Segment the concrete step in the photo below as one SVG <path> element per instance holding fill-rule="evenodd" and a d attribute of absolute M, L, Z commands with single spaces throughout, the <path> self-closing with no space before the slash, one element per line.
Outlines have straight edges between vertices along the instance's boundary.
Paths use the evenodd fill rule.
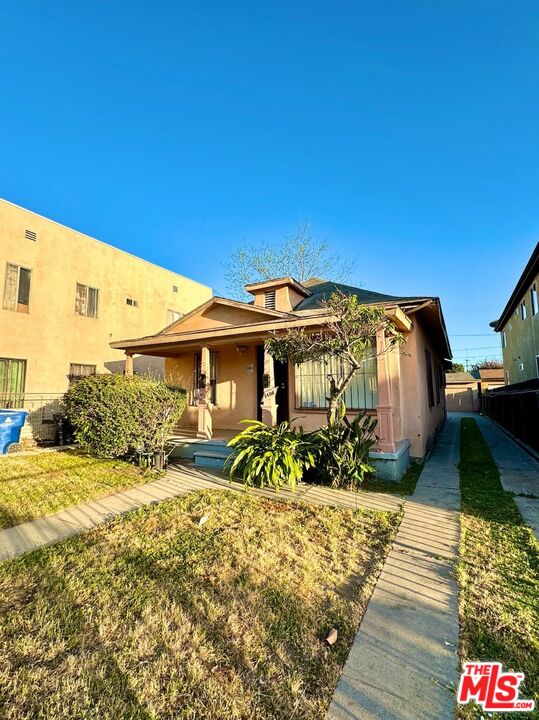
<path fill-rule="evenodd" d="M 214 440 L 194 438 L 179 438 L 175 447 L 171 453 L 170 458 L 173 459 L 193 459 L 195 453 L 204 450 L 210 451 L 212 452 L 229 451 L 225 442 L 219 439 Z"/>
<path fill-rule="evenodd" d="M 195 465 L 201 467 L 217 468 L 223 470 L 226 459 L 231 455 L 231 450 L 225 446 L 223 449 L 212 450 L 204 448 L 196 450 L 193 454 Z"/>

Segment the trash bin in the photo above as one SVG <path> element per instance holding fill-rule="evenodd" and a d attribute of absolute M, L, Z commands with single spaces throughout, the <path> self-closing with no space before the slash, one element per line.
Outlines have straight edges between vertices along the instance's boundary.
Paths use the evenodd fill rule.
<path fill-rule="evenodd" d="M 0 454 L 6 454 L 10 445 L 19 442 L 21 430 L 25 422 L 28 412 L 21 410 L 14 410 L 0 409 Z"/>

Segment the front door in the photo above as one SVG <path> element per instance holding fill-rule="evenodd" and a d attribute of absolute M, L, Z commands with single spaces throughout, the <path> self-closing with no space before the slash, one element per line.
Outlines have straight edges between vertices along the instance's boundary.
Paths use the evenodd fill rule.
<path fill-rule="evenodd" d="M 288 364 L 274 361 L 275 385 L 277 389 L 276 401 L 278 406 L 277 409 L 277 422 L 279 423 L 289 419 L 288 386 Z M 261 403 L 264 390 L 264 345 L 257 346 L 257 362 L 256 366 L 257 372 L 257 419 L 262 420 L 262 414 Z"/>
<path fill-rule="evenodd" d="M 275 385 L 277 389 L 276 401 L 278 406 L 277 409 L 277 424 L 289 420 L 288 375 L 288 364 L 280 362 L 274 361 Z"/>

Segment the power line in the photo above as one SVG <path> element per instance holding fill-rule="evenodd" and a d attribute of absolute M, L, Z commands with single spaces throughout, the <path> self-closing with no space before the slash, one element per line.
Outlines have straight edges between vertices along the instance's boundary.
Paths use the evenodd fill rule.
<path fill-rule="evenodd" d="M 493 330 L 493 332 L 491 333 L 479 334 L 457 334 L 449 333 L 450 337 L 492 337 L 496 335 Z"/>
<path fill-rule="evenodd" d="M 454 351 L 456 352 L 465 352 L 468 350 L 473 351 L 478 350 L 499 349 L 501 345 L 497 345 L 495 346 L 482 346 L 466 348 L 461 348 L 457 350 Z"/>

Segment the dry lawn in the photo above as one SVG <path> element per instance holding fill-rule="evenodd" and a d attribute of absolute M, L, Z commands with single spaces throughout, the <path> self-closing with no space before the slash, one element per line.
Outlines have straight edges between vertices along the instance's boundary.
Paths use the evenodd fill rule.
<path fill-rule="evenodd" d="M 60 452 L 50 452 L 38 454 L 34 456 L 8 456 L 0 458 L 0 528 L 8 527 L 56 512 L 79 503 L 100 498 L 127 488 L 155 479 L 155 474 L 144 473 L 129 463 L 118 460 L 108 460 L 92 457 L 77 451 L 67 450 Z"/>
<path fill-rule="evenodd" d="M 107 720 L 164 718 L 245 719 L 322 719 L 399 519 L 395 514 L 284 504 L 230 491 L 204 491 L 133 513 L 89 534 L 0 565 L 0 716 L 6 720 L 39 719 Z M 331 648 L 324 641 L 332 626 L 339 630 L 338 642 Z M 199 527 L 199 519 L 207 514 L 209 520 Z"/>

